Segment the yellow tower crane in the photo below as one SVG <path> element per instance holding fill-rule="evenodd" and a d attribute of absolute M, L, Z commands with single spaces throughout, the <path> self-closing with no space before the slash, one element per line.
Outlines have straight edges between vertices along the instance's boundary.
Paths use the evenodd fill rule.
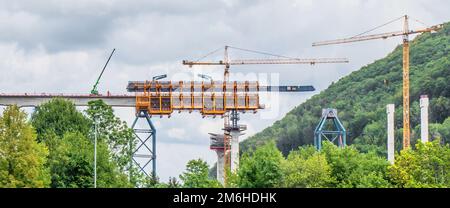
<path fill-rule="evenodd" d="M 312 46 L 320 46 L 338 44 L 348 43 L 355 42 L 378 39 L 386 39 L 392 37 L 403 36 L 403 90 L 402 88 L 403 94 L 403 149 L 406 149 L 410 147 L 410 110 L 409 103 L 410 105 L 409 96 L 409 35 L 436 31 L 442 28 L 443 24 L 433 26 L 422 29 L 416 30 L 409 30 L 409 16 L 405 15 L 401 17 L 368 31 L 359 35 L 349 38 L 318 42 L 313 43 Z M 374 30 L 391 23 L 401 19 L 403 19 L 403 30 L 401 31 L 370 35 L 362 35 Z"/>

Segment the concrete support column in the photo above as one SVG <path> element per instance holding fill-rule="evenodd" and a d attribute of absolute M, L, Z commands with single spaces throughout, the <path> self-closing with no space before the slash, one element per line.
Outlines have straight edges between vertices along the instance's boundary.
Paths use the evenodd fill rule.
<path fill-rule="evenodd" d="M 420 99 L 421 118 L 421 140 L 424 144 L 425 143 L 429 141 L 428 119 L 428 113 L 429 103 L 429 99 L 427 95 L 422 95 Z"/>
<path fill-rule="evenodd" d="M 217 179 L 223 186 L 224 182 L 224 151 L 222 150 L 216 150 L 217 156 Z"/>
<path fill-rule="evenodd" d="M 231 159 L 230 163 L 231 167 L 231 172 L 236 172 L 239 167 L 239 139 L 240 131 L 238 130 L 231 130 L 230 135 L 231 133 Z"/>
<path fill-rule="evenodd" d="M 387 154 L 388 152 L 387 158 L 390 163 L 393 164 L 395 159 L 394 158 L 394 152 L 395 154 L 394 147 L 394 132 L 395 134 L 394 125 L 394 119 L 395 105 L 393 104 L 388 104 L 387 107 Z"/>

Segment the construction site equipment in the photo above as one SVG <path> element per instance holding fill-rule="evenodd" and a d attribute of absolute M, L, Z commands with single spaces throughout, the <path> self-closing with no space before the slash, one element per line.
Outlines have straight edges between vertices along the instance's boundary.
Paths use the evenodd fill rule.
<path fill-rule="evenodd" d="M 160 80 L 166 78 L 167 78 L 167 74 L 162 75 L 154 76 L 152 79 L 152 81 Z"/>
<path fill-rule="evenodd" d="M 250 65 L 273 64 L 311 64 L 309 65 L 328 63 L 347 63 L 350 61 L 346 58 L 311 58 L 307 59 L 303 58 L 295 58 L 263 52 L 252 50 L 239 48 L 231 46 L 225 46 L 224 51 L 225 55 L 224 60 L 214 61 L 201 61 L 201 60 L 214 53 L 219 50 L 214 51 L 199 59 L 195 61 L 185 60 L 182 61 L 182 64 L 191 67 L 195 65 L 206 65 L 206 66 L 222 65 L 226 66 L 226 70 L 232 65 Z M 253 53 L 279 57 L 273 60 L 273 58 L 269 59 L 233 59 L 229 58 L 229 51 L 228 53 L 229 48 Z"/>
<path fill-rule="evenodd" d="M 229 69 L 231 65 L 250 65 L 273 64 L 307 64 L 311 65 L 320 64 L 327 63 L 325 64 L 334 63 L 347 63 L 350 61 L 346 58 L 323 58 L 309 59 L 295 58 L 258 51 L 230 46 L 224 46 L 224 59 L 219 61 L 200 61 L 203 59 L 219 51 L 220 49 L 211 52 L 200 58 L 195 61 L 185 60 L 182 61 L 182 64 L 191 67 L 195 65 L 221 65 L 225 66 L 224 73 L 224 81 L 227 82 L 229 81 Z M 242 51 L 264 55 L 279 57 L 276 59 L 231 59 L 229 56 L 229 50 L 230 48 Z"/>
<path fill-rule="evenodd" d="M 322 116 L 320 121 L 315 130 L 314 135 L 314 146 L 315 144 L 317 150 L 321 150 L 322 144 L 322 137 L 329 141 L 333 143 L 338 143 L 336 144 L 340 147 L 345 147 L 346 143 L 346 131 L 343 125 L 340 121 L 337 115 L 337 111 L 338 110 L 329 108 L 327 109 L 323 109 L 322 112 Z M 326 129 L 326 122 L 330 120 L 331 120 L 333 128 L 335 129 Z"/>
<path fill-rule="evenodd" d="M 94 95 L 98 95 L 99 93 L 98 94 L 98 90 L 97 88 L 100 80 L 110 60 L 115 51 L 115 48 L 114 48 L 110 55 L 101 72 L 94 85 L 92 91 L 91 89 L 91 94 Z"/>
<path fill-rule="evenodd" d="M 131 153 L 130 166 L 130 171 L 131 169 L 133 161 L 147 177 L 156 177 L 156 129 L 147 111 L 139 111 L 136 115 L 136 117 L 131 127 L 136 138 L 138 143 L 134 146 L 131 142 L 129 145 Z M 146 168 L 152 161 L 151 176 Z M 138 124 L 139 120 L 143 120 L 146 124 L 139 126 Z"/>
<path fill-rule="evenodd" d="M 348 43 L 355 42 L 378 39 L 386 39 L 392 37 L 403 36 L 403 98 L 403 149 L 410 148 L 410 114 L 409 87 L 409 35 L 424 33 L 429 32 L 434 32 L 442 28 L 443 28 L 443 24 L 433 26 L 422 29 L 414 30 L 409 30 L 409 16 L 405 15 L 401 17 L 368 31 L 353 37 L 349 38 L 318 42 L 311 44 L 314 46 L 322 46 L 327 45 Z M 403 18 L 403 30 L 401 31 L 370 35 L 364 35 L 386 25 L 394 22 Z"/>
<path fill-rule="evenodd" d="M 81 106 L 86 107 L 90 101 L 101 100 L 111 107 L 121 107 L 136 108 L 136 95 L 115 95 L 107 94 L 109 95 L 77 94 L 49 94 L 45 93 L 37 94 L 0 94 L 0 106 L 5 106 L 16 105 L 20 107 L 36 107 L 53 99 L 58 98 L 68 100 L 74 103 L 75 106 Z M 135 162 L 138 166 L 141 172 L 150 177 L 151 176 L 149 171 L 145 168 L 153 161 L 151 173 L 154 177 L 156 173 L 156 130 L 148 114 L 149 113 L 145 111 L 136 113 L 136 117 L 131 127 L 136 138 L 137 144 L 133 145 L 130 140 L 130 153 L 132 157 L 130 159 L 130 167 Z M 144 125 L 137 125 L 140 120 L 145 121 Z M 94 181 L 94 187 L 96 182 Z M 97 132 L 96 128 L 94 131 Z"/>
<path fill-rule="evenodd" d="M 242 112 L 250 111 L 254 112 L 265 107 L 259 103 L 259 92 L 308 92 L 316 90 L 313 86 L 260 86 L 258 81 L 233 82 L 213 81 L 208 82 L 190 81 L 180 81 L 176 82 L 168 81 L 130 81 L 127 88 L 128 92 L 137 92 L 136 97 L 136 112 L 147 111 L 149 115 L 169 116 L 175 111 L 198 111 L 204 116 L 222 116 L 228 111 L 236 110 Z"/>
<path fill-rule="evenodd" d="M 238 138 L 246 128 L 244 125 L 237 125 L 238 117 L 237 112 L 251 112 L 256 113 L 258 109 L 263 109 L 264 105 L 260 104 L 259 97 L 259 93 L 264 92 L 310 92 L 316 89 L 312 86 L 268 86 L 260 85 L 258 81 L 229 82 L 209 80 L 211 81 L 160 81 L 156 80 L 148 81 L 130 81 L 127 87 L 127 91 L 136 93 L 135 100 L 136 116 L 136 120 L 144 118 L 147 122 L 146 137 L 142 136 L 136 135 L 140 144 L 132 154 L 148 160 L 142 164 L 134 160 L 145 173 L 145 168 L 152 160 L 153 164 L 153 174 L 155 174 L 156 164 L 156 131 L 150 118 L 153 116 L 166 116 L 170 117 L 173 112 L 199 112 L 203 117 L 210 116 L 214 117 L 219 116 L 224 117 L 227 113 L 231 112 L 233 123 L 224 126 L 225 133 L 222 146 L 222 150 L 217 149 L 218 158 L 226 155 L 226 149 L 231 155 L 229 160 L 228 157 L 222 158 L 225 164 L 233 164 L 232 168 L 236 169 L 239 162 L 230 162 L 230 160 L 237 161 L 239 157 Z M 137 154 L 139 148 L 148 154 Z M 142 130 L 135 129 L 135 132 L 142 132 Z M 220 169 L 222 176 L 224 169 Z M 144 145 L 151 142 L 151 149 L 150 144 Z"/>
<path fill-rule="evenodd" d="M 194 65 L 247 65 L 276 64 L 309 64 L 313 65 L 319 63 L 349 63 L 348 59 L 344 58 L 330 58 L 308 59 L 286 58 L 281 58 L 283 59 L 253 59 L 231 60 L 227 61 L 229 62 L 221 61 L 213 62 L 191 61 L 184 60 L 182 65 L 187 65 L 191 67 Z"/>
<path fill-rule="evenodd" d="M 212 77 L 208 75 L 200 74 L 197 75 L 197 76 L 203 79 L 213 81 Z"/>
<path fill-rule="evenodd" d="M 158 91 L 161 92 L 166 91 L 186 93 L 191 93 L 202 92 L 202 90 L 206 92 L 243 92 L 311 92 L 316 90 L 312 85 L 304 85 L 272 86 L 260 85 L 258 81 L 230 81 L 232 82 L 216 81 L 205 82 L 197 81 L 128 81 L 127 92 L 143 93 L 146 89 L 152 92 Z"/>
<path fill-rule="evenodd" d="M 240 48 L 229 46 L 225 46 L 224 51 L 224 59 L 219 61 L 200 61 L 203 59 L 217 52 L 222 49 L 218 49 L 209 53 L 195 61 L 184 60 L 182 63 L 192 68 L 192 66 L 197 65 L 211 66 L 218 65 L 224 65 L 224 83 L 229 82 L 229 70 L 231 65 L 248 65 L 271 64 L 308 64 L 312 65 L 326 63 L 349 63 L 348 59 L 344 58 L 333 58 L 329 59 L 325 58 L 313 59 L 305 59 L 295 58 L 264 52 Z M 237 123 L 239 116 L 237 109 L 233 109 L 229 112 L 225 112 L 223 116 L 224 118 L 224 151 L 225 163 L 224 168 L 229 167 L 232 172 L 234 172 L 238 169 L 239 163 L 239 136 L 242 130 Z M 228 50 L 230 48 L 242 51 L 263 55 L 277 57 L 276 59 L 230 59 Z M 285 92 L 298 91 L 297 87 L 293 88 L 287 87 Z M 272 91 L 268 86 L 267 91 Z M 278 88 L 280 92 L 282 88 Z M 227 181 L 225 177 L 224 182 Z"/>
<path fill-rule="evenodd" d="M 247 126 L 238 124 L 239 116 L 238 112 L 256 111 L 265 107 L 259 101 L 259 93 L 264 92 L 310 92 L 316 89 L 312 86 L 264 86 L 256 82 L 245 81 L 241 82 L 229 82 L 228 70 L 230 65 L 257 64 L 305 64 L 328 63 L 348 63 L 347 59 L 295 59 L 287 57 L 280 59 L 257 59 L 241 60 L 237 62 L 229 62 L 227 47 L 225 49 L 225 58 L 223 62 L 225 66 L 224 81 L 213 81 L 211 77 L 203 75 L 202 78 L 210 80 L 207 82 L 181 81 L 177 82 L 169 81 L 158 81 L 168 76 L 162 75 L 153 77 L 152 81 L 133 81 L 128 83 L 127 90 L 136 94 L 134 95 L 99 95 L 97 89 L 101 77 L 115 50 L 111 54 L 93 88 L 90 95 L 39 94 L 0 95 L 0 105 L 18 104 L 23 107 L 29 106 L 34 107 L 57 97 L 73 101 L 76 106 L 87 106 L 89 101 L 101 99 L 107 104 L 114 107 L 134 107 L 136 111 L 136 118 L 132 126 L 138 142 L 136 148 L 129 147 L 132 157 L 130 161 L 136 162 L 144 174 L 150 176 L 145 169 L 152 161 L 152 176 L 156 175 L 156 130 L 150 118 L 154 115 L 163 116 L 170 116 L 174 111 L 185 112 L 198 111 L 204 116 L 224 116 L 224 128 L 223 147 L 227 165 L 231 164 L 232 171 L 237 170 L 239 163 L 239 137 Z M 145 120 L 147 124 L 145 129 L 137 128 L 138 120 Z M 147 159 L 142 164 L 135 159 L 142 158 Z M 190 65 L 196 65 L 196 62 L 184 61 Z M 140 133 L 146 133 L 146 136 L 136 135 Z M 143 155 L 140 150 L 147 152 Z"/>
<path fill-rule="evenodd" d="M 234 110 L 241 112 L 255 111 L 265 107 L 259 103 L 259 93 L 264 92 L 310 92 L 315 90 L 313 86 L 263 86 L 256 82 L 233 82 L 213 81 L 209 82 L 181 81 L 176 82 L 154 80 L 156 81 L 130 81 L 126 89 L 136 95 L 124 95 L 62 94 L 0 94 L 0 106 L 17 105 L 21 107 L 35 107 L 56 98 L 60 98 L 70 100 L 77 106 L 87 106 L 90 101 L 101 99 L 107 104 L 113 107 L 132 107 L 136 109 L 136 118 L 131 126 L 134 131 L 137 143 L 135 147 L 130 146 L 130 150 L 132 157 L 130 161 L 136 163 L 142 172 L 149 176 L 156 174 L 156 129 L 150 118 L 155 115 L 160 116 L 165 115 L 169 116 L 173 111 L 184 112 L 190 112 L 195 111 L 199 112 L 204 116 L 222 116 L 227 112 Z M 151 173 L 146 170 L 151 163 L 152 169 Z M 144 125 L 138 125 L 139 121 L 144 121 Z"/>

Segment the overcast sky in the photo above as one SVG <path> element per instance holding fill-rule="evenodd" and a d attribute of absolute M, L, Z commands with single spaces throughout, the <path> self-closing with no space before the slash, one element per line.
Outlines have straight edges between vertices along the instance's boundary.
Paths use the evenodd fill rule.
<path fill-rule="evenodd" d="M 190 69 L 181 65 L 183 59 L 196 59 L 209 52 L 226 45 L 303 58 L 346 57 L 350 59 L 350 64 L 308 65 L 284 66 L 278 65 L 238 66 L 232 68 L 231 80 L 257 79 L 272 84 L 314 85 L 318 91 L 313 93 L 291 94 L 266 94 L 261 101 L 268 107 L 257 114 L 244 114 L 240 122 L 249 126 L 244 139 L 269 126 L 293 108 L 347 74 L 384 56 L 391 51 L 401 42 L 400 38 L 326 47 L 312 48 L 311 42 L 353 36 L 406 14 L 411 16 L 411 27 L 415 28 L 442 23 L 450 20 L 450 1 L 446 0 L 335 0 L 280 0 L 274 1 L 200 0 L 192 1 L 178 0 L 130 1 L 108 0 L 22 0 L 12 1 L 0 0 L 0 93 L 42 93 L 89 93 L 91 88 L 111 50 L 116 47 L 116 52 L 99 86 L 100 93 L 124 94 L 127 80 L 145 80 L 160 74 L 168 74 L 173 81 L 199 79 L 193 75 L 200 73 L 208 74 L 217 80 L 222 80 L 222 68 L 195 67 Z M 223 121 L 219 119 L 202 119 L 198 113 L 174 115 L 170 118 L 153 118 L 158 131 L 157 172 L 164 182 L 171 176 L 177 176 L 182 173 L 188 160 L 202 158 L 212 165 L 217 157 L 209 148 L 208 132 L 220 132 Z M 116 109 L 117 115 L 130 124 L 134 118 L 133 109 Z M 265 58 L 267 57 L 230 50 L 230 58 Z M 378 31 L 385 32 L 401 30 L 401 22 L 397 22 Z M 221 59 L 221 51 L 209 59 Z"/>

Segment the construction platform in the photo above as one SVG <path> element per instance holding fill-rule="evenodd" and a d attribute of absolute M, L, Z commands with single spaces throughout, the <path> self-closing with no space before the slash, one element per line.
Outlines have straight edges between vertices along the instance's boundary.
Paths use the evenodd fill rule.
<path fill-rule="evenodd" d="M 238 82 L 208 81 L 180 81 L 176 82 L 168 81 L 129 81 L 127 88 L 128 92 L 136 92 L 136 112 L 146 111 L 151 115 L 169 116 L 175 111 L 198 111 L 204 116 L 221 116 L 230 111 L 235 110 L 241 112 L 255 112 L 260 109 L 264 109 L 264 106 L 259 103 L 259 92 L 296 92 L 315 91 L 314 87 L 310 86 L 260 86 L 259 82 L 253 81 Z"/>

